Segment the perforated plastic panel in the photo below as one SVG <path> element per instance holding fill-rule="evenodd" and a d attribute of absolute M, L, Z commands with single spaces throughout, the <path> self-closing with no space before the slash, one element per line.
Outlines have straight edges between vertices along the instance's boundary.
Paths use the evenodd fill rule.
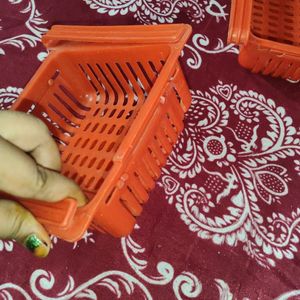
<path fill-rule="evenodd" d="M 300 1 L 290 0 L 285 1 L 279 0 L 253 0 L 252 25 L 252 29 L 254 33 L 258 36 L 266 39 L 293 45 L 300 46 Z"/>
<path fill-rule="evenodd" d="M 148 28 L 145 32 L 139 27 L 132 31 L 125 27 L 125 35 L 140 34 L 147 35 L 144 43 L 131 41 L 131 45 L 117 44 L 112 40 L 107 46 L 107 41 L 99 42 L 99 37 L 91 36 L 89 43 L 69 42 L 65 45 L 58 44 L 29 84 L 14 108 L 32 113 L 46 123 L 59 146 L 62 156 L 63 174 L 78 183 L 89 199 L 89 203 L 83 208 L 76 208 L 76 203 L 71 199 L 67 199 L 61 203 L 51 204 L 36 203 L 29 201 L 21 202 L 34 213 L 50 232 L 70 241 L 78 239 L 91 224 L 94 228 L 119 236 L 127 234 L 132 230 L 136 218 L 142 211 L 142 205 L 148 200 L 149 194 L 155 183 L 183 127 L 184 114 L 191 101 L 188 88 L 177 60 L 181 49 L 190 32 L 190 28 L 183 25 L 172 25 L 170 31 L 169 26 L 149 26 L 155 29 L 152 35 Z M 56 26 L 48 35 L 48 43 L 59 40 L 55 35 L 61 31 L 60 39 L 65 39 L 65 26 L 58 30 Z M 72 40 L 78 38 L 71 27 L 69 34 Z M 159 31 L 164 39 L 159 43 L 153 44 L 153 39 L 159 40 Z M 88 28 L 84 27 L 85 32 L 84 37 L 89 36 Z M 81 27 L 76 27 L 81 32 Z"/>

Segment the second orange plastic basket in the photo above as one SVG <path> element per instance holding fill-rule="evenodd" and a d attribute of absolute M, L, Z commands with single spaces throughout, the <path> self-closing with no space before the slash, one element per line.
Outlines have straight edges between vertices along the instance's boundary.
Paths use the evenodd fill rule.
<path fill-rule="evenodd" d="M 233 0 L 231 6 L 231 11 L 228 38 L 228 42 L 240 45 L 239 61 L 241 65 L 255 73 L 261 72 L 266 75 L 268 75 L 296 80 L 300 80 L 300 4 L 299 0 Z"/>
<path fill-rule="evenodd" d="M 66 199 L 58 203 L 52 204 L 31 200 L 21 201 L 51 233 L 67 241 L 77 241 L 90 226 L 118 237 L 129 234 L 142 210 L 142 206 L 148 199 L 150 190 L 154 188 L 155 182 L 183 127 L 184 112 L 188 109 L 191 99 L 187 84 L 178 61 L 182 49 L 191 32 L 190 25 L 177 25 L 92 27 L 72 26 L 54 26 L 43 38 L 44 44 L 51 50 L 50 54 L 27 85 L 13 109 L 32 113 L 46 123 L 59 145 L 63 163 L 63 174 L 76 181 L 89 197 L 89 202 L 85 207 L 77 208 L 75 200 Z"/>

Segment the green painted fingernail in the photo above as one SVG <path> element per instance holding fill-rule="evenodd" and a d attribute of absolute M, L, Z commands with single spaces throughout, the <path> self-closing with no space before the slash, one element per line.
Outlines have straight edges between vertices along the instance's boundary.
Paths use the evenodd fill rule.
<path fill-rule="evenodd" d="M 35 255 L 39 257 L 44 257 L 48 255 L 49 250 L 46 243 L 43 242 L 36 234 L 32 234 L 27 237 L 24 244 L 25 244 L 26 248 L 31 251 Z"/>

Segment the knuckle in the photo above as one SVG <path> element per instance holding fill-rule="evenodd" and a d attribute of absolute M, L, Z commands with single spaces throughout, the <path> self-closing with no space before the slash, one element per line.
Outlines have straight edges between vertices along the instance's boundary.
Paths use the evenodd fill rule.
<path fill-rule="evenodd" d="M 24 229 L 26 229 L 26 225 L 28 221 L 28 218 L 30 214 L 25 210 L 22 212 L 16 213 L 14 216 L 13 222 L 11 230 L 11 236 L 15 238 L 14 239 L 20 240 L 23 234 Z"/>
<path fill-rule="evenodd" d="M 19 204 L 12 201 L 6 201 L 5 206 L 7 214 L 11 223 L 10 224 L 10 228 L 8 232 L 7 233 L 7 237 L 12 237 L 15 239 L 20 239 L 22 232 L 26 226 L 26 222 L 27 222 L 30 216 L 30 213 L 20 205 Z"/>
<path fill-rule="evenodd" d="M 37 166 L 37 177 L 35 182 L 34 183 L 34 188 L 37 194 L 44 190 L 47 185 L 48 179 L 48 175 L 47 171 L 43 168 L 39 166 Z"/>

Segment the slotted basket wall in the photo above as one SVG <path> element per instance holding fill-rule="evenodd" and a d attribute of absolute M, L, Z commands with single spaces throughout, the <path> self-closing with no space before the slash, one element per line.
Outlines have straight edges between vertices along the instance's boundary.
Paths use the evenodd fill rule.
<path fill-rule="evenodd" d="M 149 194 L 155 183 L 183 127 L 184 112 L 188 109 L 191 99 L 188 87 L 178 61 L 182 49 L 191 32 L 191 26 L 179 24 L 177 25 L 93 27 L 77 26 L 54 26 L 43 38 L 43 42 L 51 52 L 24 90 L 13 109 L 31 113 L 46 123 L 57 142 L 62 155 L 63 174 L 77 182 L 89 198 L 89 203 L 84 207 L 78 209 L 73 199 L 68 199 L 52 204 L 30 200 L 21 200 L 22 204 L 30 210 L 47 229 L 51 233 L 68 241 L 78 240 L 89 226 L 117 237 L 129 234 L 142 210 L 142 205 L 148 200 Z"/>
<path fill-rule="evenodd" d="M 281 77 L 285 79 L 300 80 L 300 4 L 299 0 L 289 0 L 285 1 L 279 0 L 233 0 L 231 4 L 231 11 L 228 38 L 228 42 L 240 45 L 239 64 L 255 73 L 261 72 L 265 75 L 270 75 L 274 77 Z"/>

